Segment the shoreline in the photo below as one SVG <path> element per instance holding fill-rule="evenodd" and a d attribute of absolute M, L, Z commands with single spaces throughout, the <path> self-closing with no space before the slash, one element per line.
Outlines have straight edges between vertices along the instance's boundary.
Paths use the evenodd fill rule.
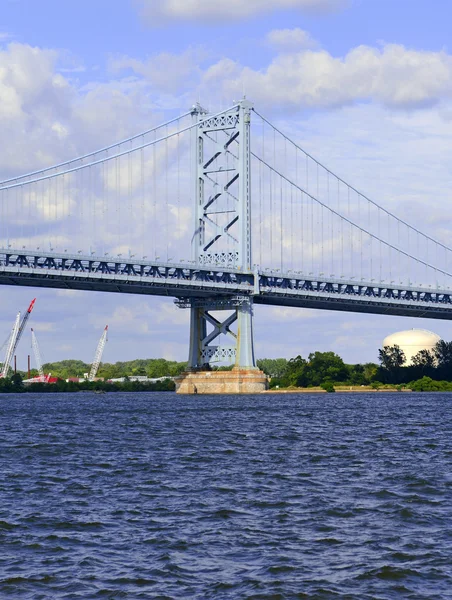
<path fill-rule="evenodd" d="M 388 392 L 393 393 L 410 392 L 414 391 L 409 388 L 403 388 L 400 390 L 396 388 L 382 388 L 376 389 L 369 387 L 339 386 L 335 388 L 335 392 L 328 392 L 321 388 L 296 388 L 290 389 L 286 388 L 278 389 L 270 389 L 261 393 L 270 394 L 289 394 L 293 393 L 316 394 L 339 393 L 381 393 Z"/>

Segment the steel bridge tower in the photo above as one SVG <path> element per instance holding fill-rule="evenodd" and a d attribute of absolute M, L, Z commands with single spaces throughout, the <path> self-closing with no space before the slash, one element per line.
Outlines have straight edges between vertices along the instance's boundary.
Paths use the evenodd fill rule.
<path fill-rule="evenodd" d="M 196 265 L 220 267 L 252 273 L 251 235 L 250 127 L 252 104 L 246 100 L 242 101 L 222 115 L 209 118 L 206 111 L 198 104 L 193 108 L 192 117 L 197 126 L 192 129 L 192 171 L 194 178 L 195 221 L 192 242 L 192 257 Z M 189 370 L 193 371 L 206 369 L 213 362 L 224 361 L 235 362 L 235 368 L 251 370 L 256 369 L 253 345 L 252 319 L 253 311 L 252 296 L 240 295 L 225 298 L 197 297 L 183 300 L 180 305 L 189 306 L 191 311 L 190 334 Z M 225 311 L 226 317 L 220 320 L 213 316 L 212 311 Z M 231 325 L 237 322 L 237 333 L 231 331 Z M 209 324 L 214 328 L 207 334 Z M 222 344 L 218 342 L 222 335 Z"/>

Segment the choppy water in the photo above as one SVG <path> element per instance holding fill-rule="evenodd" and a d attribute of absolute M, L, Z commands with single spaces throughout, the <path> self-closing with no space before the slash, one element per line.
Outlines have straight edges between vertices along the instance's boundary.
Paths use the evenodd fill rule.
<path fill-rule="evenodd" d="M 114 598 L 225 599 L 348 598 L 353 599 L 452 598 L 452 394 L 293 395 L 241 397 L 178 397 L 174 394 L 116 394 L 96 395 L 79 393 L 72 395 L 0 395 L 0 598 Z"/>

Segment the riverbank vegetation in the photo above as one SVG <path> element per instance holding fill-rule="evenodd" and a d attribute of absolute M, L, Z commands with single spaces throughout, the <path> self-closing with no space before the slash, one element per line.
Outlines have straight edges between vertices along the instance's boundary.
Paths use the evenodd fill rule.
<path fill-rule="evenodd" d="M 452 343 L 440 340 L 432 350 L 422 350 L 414 356 L 409 366 L 403 349 L 397 346 L 385 347 L 379 350 L 379 363 L 346 364 L 341 357 L 333 352 L 312 352 L 306 359 L 300 356 L 289 360 L 281 359 L 267 359 L 258 361 L 258 365 L 271 379 L 270 384 L 271 388 L 310 388 L 319 387 L 332 392 L 334 387 L 355 386 L 369 387 L 373 389 L 406 388 L 416 391 L 452 391 Z"/>
<path fill-rule="evenodd" d="M 346 364 L 340 356 L 333 352 L 312 352 L 306 359 L 299 355 L 289 360 L 283 358 L 258 360 L 257 365 L 270 378 L 270 387 L 282 389 L 317 388 L 329 391 L 361 388 L 368 389 L 410 389 L 414 391 L 452 391 L 452 343 L 440 340 L 431 351 L 422 350 L 414 357 L 409 365 L 402 349 L 397 346 L 385 347 L 379 350 L 379 363 Z M 97 382 L 69 381 L 75 377 L 83 378 L 89 371 L 90 365 L 78 360 L 69 360 L 44 364 L 44 371 L 59 379 L 55 384 L 35 383 L 25 386 L 21 383 L 27 374 L 20 372 L 10 378 L 0 379 L 0 392 L 37 391 L 63 392 L 68 391 L 171 391 L 175 389 L 173 378 L 181 374 L 187 367 L 187 363 L 155 359 L 137 359 L 129 362 L 102 363 L 99 369 Z M 155 382 L 147 382 L 128 380 L 136 376 L 145 376 L 149 378 L 168 378 Z M 110 382 L 108 379 L 125 378 L 125 382 Z M 218 367 L 225 370 L 233 367 Z M 36 372 L 32 371 L 31 376 L 37 376 Z"/>
<path fill-rule="evenodd" d="M 84 392 L 88 391 L 100 393 L 107 392 L 118 392 L 171 391 L 175 391 L 175 384 L 173 380 L 169 378 L 154 382 L 149 382 L 131 381 L 127 379 L 123 382 L 113 382 L 97 380 L 92 382 L 86 381 L 75 382 L 60 379 L 53 383 L 32 383 L 24 386 L 22 374 L 17 373 L 8 378 L 0 379 L 0 393 L 38 393 Z"/>
<path fill-rule="evenodd" d="M 101 363 L 97 375 L 98 378 L 105 379 L 113 379 L 125 377 L 142 376 L 146 376 L 150 378 L 173 377 L 177 376 L 186 369 L 187 363 L 171 361 L 161 358 L 157 359 L 137 359 L 130 361 L 111 363 Z M 76 377 L 84 378 L 84 374 L 89 373 L 91 365 L 79 360 L 64 360 L 57 362 L 44 364 L 43 369 L 46 374 L 50 373 L 55 377 L 63 380 Z"/>

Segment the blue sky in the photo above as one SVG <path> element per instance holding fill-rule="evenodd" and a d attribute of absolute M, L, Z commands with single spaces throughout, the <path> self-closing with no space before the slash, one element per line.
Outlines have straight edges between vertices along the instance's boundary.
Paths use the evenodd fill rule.
<path fill-rule="evenodd" d="M 398 43 L 421 50 L 447 50 L 450 43 L 449 23 L 452 16 L 452 5 L 446 0 L 353 0 L 343 4 L 346 8 L 328 13 L 313 14 L 292 10 L 278 11 L 237 22 L 228 23 L 178 22 L 152 27 L 140 17 L 139 2 L 128 1 L 114 2 L 107 0 L 68 0 L 64 2 L 57 0 L 3 0 L 0 28 L 19 42 L 41 47 L 67 50 L 88 66 L 101 66 L 111 54 L 125 54 L 141 57 L 164 51 L 180 52 L 190 45 L 205 44 L 220 54 L 234 57 L 235 47 L 250 38 L 261 39 L 272 29 L 299 27 L 306 30 L 334 55 L 343 54 L 353 47 L 363 44 L 377 45 L 382 42 Z M 266 51 L 248 57 L 255 66 L 262 66 L 269 57 Z"/>
<path fill-rule="evenodd" d="M 442 241 L 448 241 L 451 222 L 446 206 L 450 206 L 450 149 L 452 142 L 452 50 L 449 46 L 452 5 L 446 0 L 249 0 L 230 0 L 226 14 L 222 4 L 208 0 L 64 0 L 3 0 L 0 18 L 0 137 L 8 149 L 0 158 L 0 178 L 50 164 L 102 146 L 144 129 L 169 114 L 185 111 L 198 98 L 214 108 L 232 100 L 242 90 L 281 127 L 302 137 L 303 146 L 369 195 Z M 18 290 L 4 286 L 0 298 L 0 330 L 5 338 L 18 309 L 24 309 L 33 295 L 39 295 L 33 320 L 46 360 L 74 357 L 90 361 L 104 324 L 110 324 L 110 340 L 104 358 L 109 361 L 162 356 L 184 360 L 188 350 L 188 316 L 172 306 L 171 300 L 48 291 Z M 452 326 L 447 322 L 260 307 L 256 309 L 256 355 L 288 357 L 316 350 L 334 350 L 351 362 L 376 360 L 377 349 L 386 335 L 401 328 L 424 327 L 452 340 Z M 29 350 L 27 339 L 20 350 L 25 357 Z"/>

